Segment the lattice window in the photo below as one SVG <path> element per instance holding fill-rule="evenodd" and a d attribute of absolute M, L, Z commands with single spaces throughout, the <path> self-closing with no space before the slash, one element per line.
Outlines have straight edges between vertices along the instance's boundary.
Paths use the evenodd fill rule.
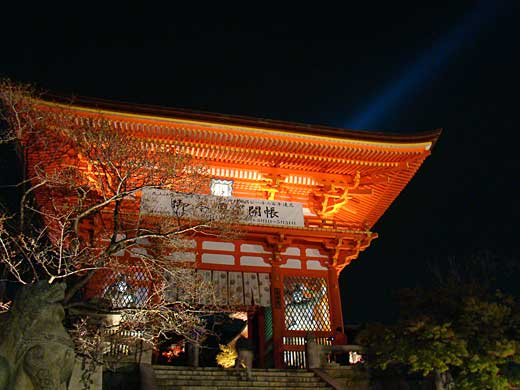
<path fill-rule="evenodd" d="M 265 336 L 265 342 L 267 342 L 272 339 L 273 335 L 273 326 L 272 315 L 272 311 L 271 307 L 267 307 L 265 310 L 264 315 L 264 323 L 265 333 L 264 338 Z"/>
<path fill-rule="evenodd" d="M 101 293 L 101 297 L 106 300 L 109 305 L 113 308 L 138 307 L 145 304 L 149 296 L 149 292 L 150 282 L 147 278 L 144 270 L 137 267 L 127 267 L 124 271 L 116 272 L 106 271 L 100 272 L 96 281 L 98 285 L 104 286 Z"/>
<path fill-rule="evenodd" d="M 284 281 L 285 323 L 286 329 L 291 330 L 316 331 L 331 331 L 330 314 L 326 280 L 323 278 L 318 278 L 302 276 L 285 276 Z"/>

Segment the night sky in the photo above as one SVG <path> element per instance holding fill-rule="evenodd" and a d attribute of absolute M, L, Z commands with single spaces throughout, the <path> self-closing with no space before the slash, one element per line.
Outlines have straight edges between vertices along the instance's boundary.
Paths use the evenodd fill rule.
<path fill-rule="evenodd" d="M 381 237 L 341 274 L 345 321 L 350 324 L 373 320 L 387 321 L 395 316 L 392 292 L 401 287 L 428 284 L 430 263 L 453 256 L 457 258 L 487 250 L 504 259 L 519 259 L 520 247 L 517 224 L 520 220 L 519 189 L 519 75 L 520 71 L 518 15 L 513 2 L 459 0 L 432 5 L 389 2 L 344 3 L 342 9 L 329 6 L 271 6 L 259 2 L 239 8 L 208 8 L 202 4 L 163 9 L 149 5 L 110 8 L 84 3 L 75 10 L 54 9 L 46 2 L 40 8 L 27 5 L 4 7 L 1 15 L 0 74 L 55 92 L 173 107 L 365 130 L 409 133 L 441 128 L 445 129 L 430 158 L 374 228 Z"/>

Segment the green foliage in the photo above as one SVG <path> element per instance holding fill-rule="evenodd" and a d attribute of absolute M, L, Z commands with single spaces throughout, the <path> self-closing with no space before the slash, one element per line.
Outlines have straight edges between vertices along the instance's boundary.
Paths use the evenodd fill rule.
<path fill-rule="evenodd" d="M 424 376 L 446 373 L 453 377 L 453 388 L 467 390 L 507 390 L 520 383 L 520 317 L 518 304 L 513 297 L 506 295 L 499 291 L 488 292 L 476 285 L 466 284 L 446 286 L 426 291 L 421 289 L 405 290 L 400 298 L 403 308 L 402 319 L 392 326 L 371 325 L 363 334 L 363 342 L 371 348 L 372 352 L 369 357 L 369 362 L 374 367 L 384 370 L 399 367 L 405 368 L 411 373 L 418 373 Z"/>

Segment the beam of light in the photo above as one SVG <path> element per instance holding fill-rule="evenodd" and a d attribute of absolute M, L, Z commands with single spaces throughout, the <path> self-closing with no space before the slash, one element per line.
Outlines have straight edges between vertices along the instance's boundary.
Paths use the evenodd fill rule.
<path fill-rule="evenodd" d="M 448 63 L 457 50 L 461 48 L 467 40 L 474 37 L 479 31 L 484 23 L 496 13 L 495 1 L 483 0 L 476 5 L 471 12 L 467 13 L 459 24 L 439 40 L 404 71 L 397 80 L 391 83 L 356 117 L 346 123 L 348 127 L 356 129 L 366 129 L 375 126 L 380 120 L 391 112 L 397 110 L 402 103 L 405 96 L 414 93 L 421 84 L 433 80 L 436 73 L 440 72 L 442 67 Z"/>

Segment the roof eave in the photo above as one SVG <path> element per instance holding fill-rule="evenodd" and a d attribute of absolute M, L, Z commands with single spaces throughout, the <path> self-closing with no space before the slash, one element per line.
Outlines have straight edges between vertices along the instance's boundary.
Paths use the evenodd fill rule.
<path fill-rule="evenodd" d="M 53 103 L 68 104 L 72 106 L 123 113 L 143 115 L 161 118 L 174 118 L 237 126 L 246 126 L 269 130 L 274 128 L 281 129 L 286 132 L 309 134 L 337 138 L 348 138 L 363 141 L 398 143 L 405 144 L 431 142 L 433 147 L 442 133 L 442 129 L 406 134 L 352 130 L 320 125 L 314 125 L 233 115 L 206 112 L 174 108 L 166 108 L 157 106 L 119 102 L 95 98 L 79 97 L 69 98 L 59 95 L 48 94 L 41 100 Z"/>

